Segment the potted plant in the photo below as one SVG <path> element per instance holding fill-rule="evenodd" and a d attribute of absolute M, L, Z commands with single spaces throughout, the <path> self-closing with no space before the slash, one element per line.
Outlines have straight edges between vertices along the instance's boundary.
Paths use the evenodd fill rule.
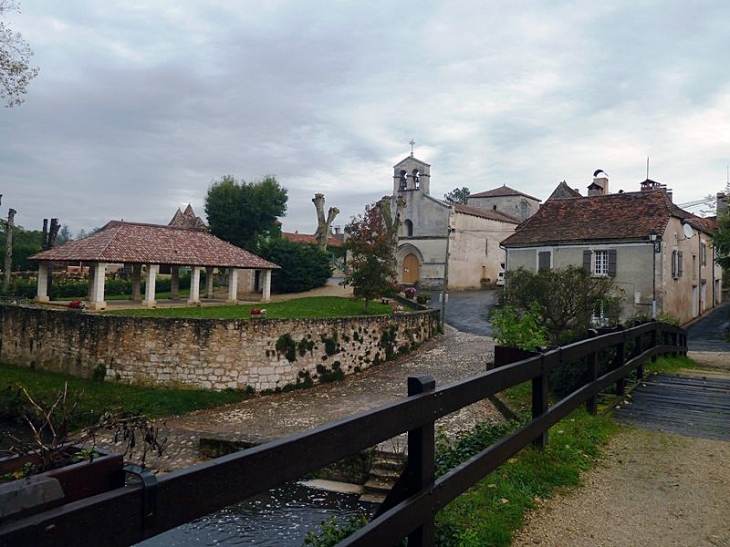
<path fill-rule="evenodd" d="M 250 312 L 251 318 L 265 318 L 267 313 L 267 309 L 257 308 L 252 308 Z"/>
<path fill-rule="evenodd" d="M 422 304 L 426 304 L 426 305 L 430 304 L 432 297 L 431 293 L 427 292 L 422 292 L 417 295 L 416 299 L 417 303 Z"/>
<path fill-rule="evenodd" d="M 509 305 L 492 312 L 491 318 L 493 337 L 499 343 L 495 345 L 494 360 L 494 366 L 498 367 L 537 355 L 537 350 L 548 344 L 547 329 L 540 322 L 540 316 L 538 307 L 534 305 L 531 309 L 520 314 Z"/>
<path fill-rule="evenodd" d="M 403 291 L 406 298 L 409 299 L 413 299 L 416 293 L 416 289 L 413 287 L 408 287 Z"/>

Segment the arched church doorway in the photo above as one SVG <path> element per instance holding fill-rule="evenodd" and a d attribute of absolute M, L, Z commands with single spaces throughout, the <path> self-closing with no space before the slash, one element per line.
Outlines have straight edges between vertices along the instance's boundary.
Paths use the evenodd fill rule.
<path fill-rule="evenodd" d="M 417 257 L 413 253 L 406 255 L 403 261 L 402 274 L 402 282 L 408 284 L 415 284 L 419 279 L 419 262 Z"/>

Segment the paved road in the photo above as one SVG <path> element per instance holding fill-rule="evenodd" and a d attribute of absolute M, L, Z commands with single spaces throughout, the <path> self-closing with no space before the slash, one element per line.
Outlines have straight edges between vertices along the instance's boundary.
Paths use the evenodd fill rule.
<path fill-rule="evenodd" d="M 445 322 L 449 325 L 462 332 L 484 336 L 492 336 L 491 325 L 488 319 L 489 312 L 498 299 L 499 291 L 495 290 L 480 290 L 478 291 L 466 291 L 450 292 L 448 298 Z M 434 295 L 434 307 L 440 308 L 438 291 Z"/>
<path fill-rule="evenodd" d="M 725 303 L 712 311 L 691 326 L 688 330 L 688 347 L 690 351 L 697 352 L 729 352 L 728 359 L 730 362 L 730 344 L 725 339 L 725 334 L 730 328 L 730 303 Z"/>

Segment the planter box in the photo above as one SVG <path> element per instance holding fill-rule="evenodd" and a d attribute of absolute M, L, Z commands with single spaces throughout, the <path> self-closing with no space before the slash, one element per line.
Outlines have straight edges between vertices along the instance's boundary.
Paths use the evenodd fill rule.
<path fill-rule="evenodd" d="M 500 367 L 509 364 L 541 354 L 537 352 L 528 351 L 517 348 L 498 345 L 495 345 L 494 354 L 494 368 Z"/>
<path fill-rule="evenodd" d="M 90 462 L 84 461 L 12 481 L 0 483 L 0 524 L 36 513 L 40 511 L 82 499 L 124 486 L 123 455 L 114 453 L 107 454 L 101 453 Z M 0 476 L 21 469 L 25 463 L 33 461 L 36 456 L 31 454 L 0 459 Z M 68 448 L 68 454 L 73 455 L 78 449 L 72 446 Z"/>

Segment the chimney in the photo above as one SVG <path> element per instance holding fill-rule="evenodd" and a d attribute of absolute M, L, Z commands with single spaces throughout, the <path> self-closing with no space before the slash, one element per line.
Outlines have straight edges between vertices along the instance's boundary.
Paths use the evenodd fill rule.
<path fill-rule="evenodd" d="M 722 192 L 718 192 L 716 196 L 716 213 L 718 218 L 722 215 L 727 214 L 728 210 L 728 195 Z"/>
<path fill-rule="evenodd" d="M 340 225 L 336 225 L 334 228 L 334 231 L 336 235 L 339 235 L 341 230 L 341 226 Z"/>
<path fill-rule="evenodd" d="M 593 180 L 592 184 L 588 186 L 588 196 L 608 195 L 609 191 L 609 186 L 608 175 L 603 170 L 599 169 L 594 172 L 593 176 Z"/>

